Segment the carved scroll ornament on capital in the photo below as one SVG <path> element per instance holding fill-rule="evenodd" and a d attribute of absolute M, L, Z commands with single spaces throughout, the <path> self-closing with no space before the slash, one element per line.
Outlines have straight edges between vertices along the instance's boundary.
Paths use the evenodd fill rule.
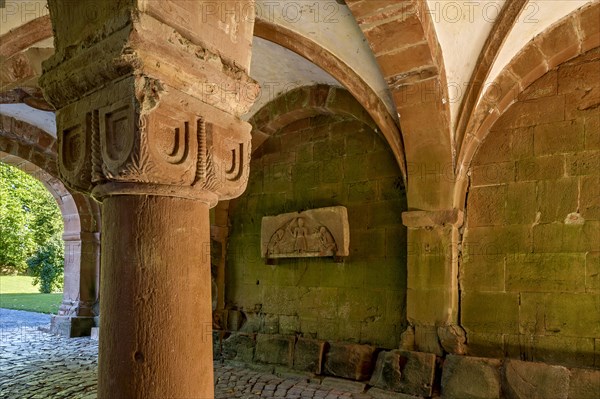
<path fill-rule="evenodd" d="M 230 115 L 222 112 L 181 93 L 174 95 L 163 95 L 160 104 L 148 112 L 142 113 L 130 96 L 105 106 L 90 109 L 81 116 L 78 109 L 63 109 L 58 113 L 59 130 L 59 154 L 61 174 L 75 188 L 89 192 L 96 186 L 112 183 L 144 184 L 163 187 L 185 187 L 188 197 L 193 197 L 195 192 L 210 192 L 220 199 L 234 198 L 244 191 L 249 175 L 250 139 L 250 126 Z M 93 104 L 99 101 L 88 101 Z"/>

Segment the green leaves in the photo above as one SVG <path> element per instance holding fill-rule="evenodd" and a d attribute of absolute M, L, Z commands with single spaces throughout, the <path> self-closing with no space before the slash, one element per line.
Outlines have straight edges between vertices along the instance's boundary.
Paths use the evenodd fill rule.
<path fill-rule="evenodd" d="M 0 273 L 24 273 L 28 267 L 27 259 L 35 255 L 37 259 L 41 259 L 40 251 L 45 252 L 45 262 L 51 262 L 62 271 L 63 266 L 62 243 L 61 237 L 63 230 L 63 224 L 61 214 L 55 200 L 42 183 L 18 169 L 0 162 Z M 60 250 L 53 248 L 59 243 Z M 40 274 L 42 269 L 38 269 Z"/>

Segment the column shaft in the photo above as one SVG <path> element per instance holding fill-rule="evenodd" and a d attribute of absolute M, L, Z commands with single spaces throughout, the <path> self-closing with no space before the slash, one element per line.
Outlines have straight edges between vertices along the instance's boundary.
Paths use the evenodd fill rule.
<path fill-rule="evenodd" d="M 98 398 L 103 399 L 148 399 L 179 398 L 214 399 L 213 381 L 210 256 L 205 245 L 210 240 L 209 207 L 203 202 L 172 197 L 123 195 L 107 197 L 103 203 L 103 211 L 100 350 Z"/>

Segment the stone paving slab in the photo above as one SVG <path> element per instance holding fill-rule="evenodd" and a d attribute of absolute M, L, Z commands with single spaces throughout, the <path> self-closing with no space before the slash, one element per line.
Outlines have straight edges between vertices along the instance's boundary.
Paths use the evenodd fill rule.
<path fill-rule="evenodd" d="M 0 329 L 0 399 L 43 399 L 52 398 L 85 399 L 96 398 L 98 342 L 87 338 L 75 338 L 69 339 L 49 334 L 36 328 L 26 327 Z M 215 362 L 215 398 L 220 399 L 243 398 L 241 399 L 274 398 L 301 399 L 306 398 L 329 399 L 372 399 L 370 394 L 345 392 L 342 386 L 336 387 L 330 384 L 326 387 L 321 385 L 319 379 L 304 377 L 291 378 Z"/>

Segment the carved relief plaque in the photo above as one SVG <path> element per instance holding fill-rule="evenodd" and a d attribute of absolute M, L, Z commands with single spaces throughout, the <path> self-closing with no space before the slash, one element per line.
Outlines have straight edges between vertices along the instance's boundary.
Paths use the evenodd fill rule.
<path fill-rule="evenodd" d="M 339 206 L 304 211 L 300 213 L 289 213 L 276 216 L 271 216 L 262 218 L 261 235 L 261 247 L 262 257 L 268 259 L 310 257 L 345 257 L 349 255 L 349 227 L 346 207 Z"/>

